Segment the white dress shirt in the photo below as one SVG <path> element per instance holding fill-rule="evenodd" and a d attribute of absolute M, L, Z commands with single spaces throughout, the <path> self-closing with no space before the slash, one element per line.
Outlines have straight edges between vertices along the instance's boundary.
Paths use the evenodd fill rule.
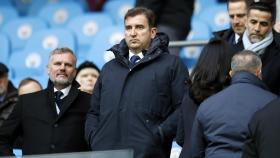
<path fill-rule="evenodd" d="M 71 85 L 69 85 L 69 86 L 61 90 L 60 90 L 63 94 L 60 99 L 62 99 L 66 97 L 68 95 L 71 88 Z M 58 115 L 60 113 L 60 109 L 58 107 L 56 103 L 55 106 L 56 104 L 56 109 Z M 57 90 L 54 86 L 54 94 L 56 91 L 60 91 L 58 90 Z"/>

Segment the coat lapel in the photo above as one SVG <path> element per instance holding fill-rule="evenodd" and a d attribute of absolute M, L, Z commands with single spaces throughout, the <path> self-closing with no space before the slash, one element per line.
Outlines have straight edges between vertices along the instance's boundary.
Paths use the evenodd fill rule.
<path fill-rule="evenodd" d="M 73 83 L 68 95 L 66 96 L 64 101 L 62 103 L 62 109 L 61 109 L 59 114 L 56 120 L 56 121 L 61 118 L 64 114 L 70 107 L 77 97 L 78 97 L 79 91 L 78 89 L 79 85 L 76 81 L 73 81 Z"/>

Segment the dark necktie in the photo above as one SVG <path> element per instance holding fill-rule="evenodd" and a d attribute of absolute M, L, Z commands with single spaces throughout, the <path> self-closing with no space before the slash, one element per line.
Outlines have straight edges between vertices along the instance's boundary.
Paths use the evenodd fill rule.
<path fill-rule="evenodd" d="M 135 55 L 133 55 L 130 59 L 130 63 L 132 64 L 130 64 L 132 68 L 140 58 L 139 56 Z"/>
<path fill-rule="evenodd" d="M 62 104 L 61 103 L 62 99 L 60 98 L 63 96 L 63 92 L 59 91 L 57 91 L 53 94 L 55 94 L 55 101 L 59 109 L 61 109 Z"/>

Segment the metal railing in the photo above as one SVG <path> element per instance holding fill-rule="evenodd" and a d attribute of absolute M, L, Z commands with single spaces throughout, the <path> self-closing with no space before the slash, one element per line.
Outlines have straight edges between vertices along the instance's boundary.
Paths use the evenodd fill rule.
<path fill-rule="evenodd" d="M 207 44 L 208 42 L 208 40 L 198 40 L 194 41 L 170 41 L 169 46 L 170 47 L 179 47 L 194 46 L 202 46 Z"/>

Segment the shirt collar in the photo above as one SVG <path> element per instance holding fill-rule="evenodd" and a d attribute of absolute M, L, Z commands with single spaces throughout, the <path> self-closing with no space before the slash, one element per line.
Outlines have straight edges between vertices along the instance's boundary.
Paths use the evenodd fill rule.
<path fill-rule="evenodd" d="M 234 35 L 235 38 L 234 38 L 236 45 L 238 42 L 240 37 L 241 36 L 235 33 L 235 37 Z"/>
<path fill-rule="evenodd" d="M 71 84 L 65 88 L 59 91 L 63 92 L 63 96 L 60 98 L 62 99 L 68 95 L 71 88 Z M 54 92 L 58 91 L 54 86 Z"/>
<path fill-rule="evenodd" d="M 134 55 L 136 55 L 140 57 L 141 60 L 144 56 L 142 52 L 138 53 L 139 54 L 133 53 L 130 49 L 129 52 L 129 59 Z"/>

